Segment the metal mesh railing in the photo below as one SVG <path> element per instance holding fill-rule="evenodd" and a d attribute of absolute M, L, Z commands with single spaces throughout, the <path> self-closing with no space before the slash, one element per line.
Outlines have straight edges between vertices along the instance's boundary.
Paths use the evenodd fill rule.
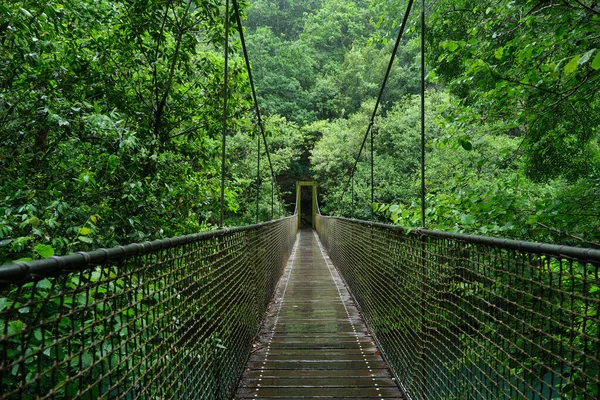
<path fill-rule="evenodd" d="M 337 218 L 317 216 L 317 231 L 359 305 L 365 319 L 385 354 L 386 358 L 406 393 L 411 399 L 600 399 L 600 251 L 479 237 L 424 230 L 408 232 L 396 227 Z"/>
<path fill-rule="evenodd" d="M 123 399 L 218 399 L 229 397 L 242 371 L 258 329 L 295 239 L 296 216 L 253 226 L 193 235 L 134 245 L 0 267 L 0 399 L 93 399 L 100 398 Z"/>

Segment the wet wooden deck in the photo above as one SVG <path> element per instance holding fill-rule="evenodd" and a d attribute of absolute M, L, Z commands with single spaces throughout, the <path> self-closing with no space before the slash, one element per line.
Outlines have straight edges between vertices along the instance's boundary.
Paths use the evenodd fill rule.
<path fill-rule="evenodd" d="M 239 399 L 276 399 L 313 398 L 344 399 L 352 398 L 395 399 L 403 398 L 387 366 L 382 358 L 345 287 L 312 230 L 302 230 L 277 291 L 255 348 L 234 398 Z"/>

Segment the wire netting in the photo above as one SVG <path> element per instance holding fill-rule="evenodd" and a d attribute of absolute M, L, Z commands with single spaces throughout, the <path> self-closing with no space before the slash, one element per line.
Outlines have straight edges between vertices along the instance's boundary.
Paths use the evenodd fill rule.
<path fill-rule="evenodd" d="M 49 259 L 0 267 L 0 399 L 110 398 L 115 399 L 218 399 L 230 397 L 244 366 L 274 290 L 295 241 L 296 216 L 245 228 L 231 229 Z"/>
<path fill-rule="evenodd" d="M 397 227 L 337 218 L 317 216 L 317 231 L 357 302 L 368 325 L 381 347 L 386 359 L 408 397 L 414 399 L 600 399 L 600 251 L 421 230 L 409 232 Z"/>

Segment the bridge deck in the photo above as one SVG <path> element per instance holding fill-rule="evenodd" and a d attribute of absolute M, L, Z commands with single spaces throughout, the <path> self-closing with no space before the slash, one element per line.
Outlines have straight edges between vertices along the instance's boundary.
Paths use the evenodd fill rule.
<path fill-rule="evenodd" d="M 235 395 L 235 399 L 288 398 L 328 398 L 332 399 L 353 398 L 398 399 L 402 396 L 359 314 L 349 294 L 312 231 L 302 230 L 277 290 L 275 301 L 269 310 L 268 319 L 263 326 L 255 350 L 250 359 L 243 377 Z"/>

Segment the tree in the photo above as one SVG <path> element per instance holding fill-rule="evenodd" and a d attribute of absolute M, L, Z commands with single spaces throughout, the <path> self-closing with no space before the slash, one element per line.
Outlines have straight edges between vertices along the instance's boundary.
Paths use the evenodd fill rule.
<path fill-rule="evenodd" d="M 321 8 L 315 13 L 307 17 L 301 39 L 307 42 L 315 50 L 317 59 L 321 68 L 327 73 L 331 73 L 337 70 L 334 66 L 342 62 L 345 52 L 349 50 L 354 42 L 358 39 L 367 37 L 368 15 L 366 10 L 361 10 L 355 2 L 350 0 L 325 0 Z"/>
<path fill-rule="evenodd" d="M 282 37 L 286 40 L 293 41 L 297 40 L 303 29 L 305 16 L 319 9 L 323 0 L 258 0 L 252 2 L 251 6 L 248 11 L 248 29 L 252 32 L 262 27 L 269 27 L 277 37 Z"/>
<path fill-rule="evenodd" d="M 594 1 L 559 1 L 539 2 L 531 0 L 491 2 L 475 2 L 468 0 L 447 0 L 437 4 L 429 19 L 429 60 L 441 82 L 448 86 L 461 100 L 465 108 L 464 113 L 470 122 L 499 121 L 498 130 L 522 137 L 527 175 L 535 180 L 545 180 L 562 176 L 572 179 L 598 173 L 600 162 L 598 145 L 600 69 L 600 39 L 597 34 L 600 18 L 600 11 Z"/>
<path fill-rule="evenodd" d="M 0 116 L 3 126 L 0 136 L 0 166 L 3 178 L 0 184 L 0 262 L 21 257 L 43 256 L 34 250 L 39 245 L 51 245 L 57 253 L 194 232 L 210 227 L 218 209 L 219 161 L 222 103 L 222 78 L 223 8 L 218 2 L 185 0 L 135 2 L 117 1 L 50 1 L 42 3 L 24 0 L 0 6 L 0 54 L 3 66 L 0 70 Z M 230 79 L 230 131 L 241 129 L 249 107 L 247 81 L 243 61 L 233 58 Z M 235 192 L 228 192 L 228 208 L 236 209 Z M 232 53 L 238 44 L 232 40 Z"/>
<path fill-rule="evenodd" d="M 285 116 L 288 120 L 302 123 L 314 120 L 315 115 L 310 106 L 310 92 L 316 80 L 315 69 L 314 52 L 303 41 L 287 41 L 278 37 L 267 27 L 260 27 L 255 33 L 248 35 L 248 49 L 251 59 L 261 106 L 267 114 Z"/>

